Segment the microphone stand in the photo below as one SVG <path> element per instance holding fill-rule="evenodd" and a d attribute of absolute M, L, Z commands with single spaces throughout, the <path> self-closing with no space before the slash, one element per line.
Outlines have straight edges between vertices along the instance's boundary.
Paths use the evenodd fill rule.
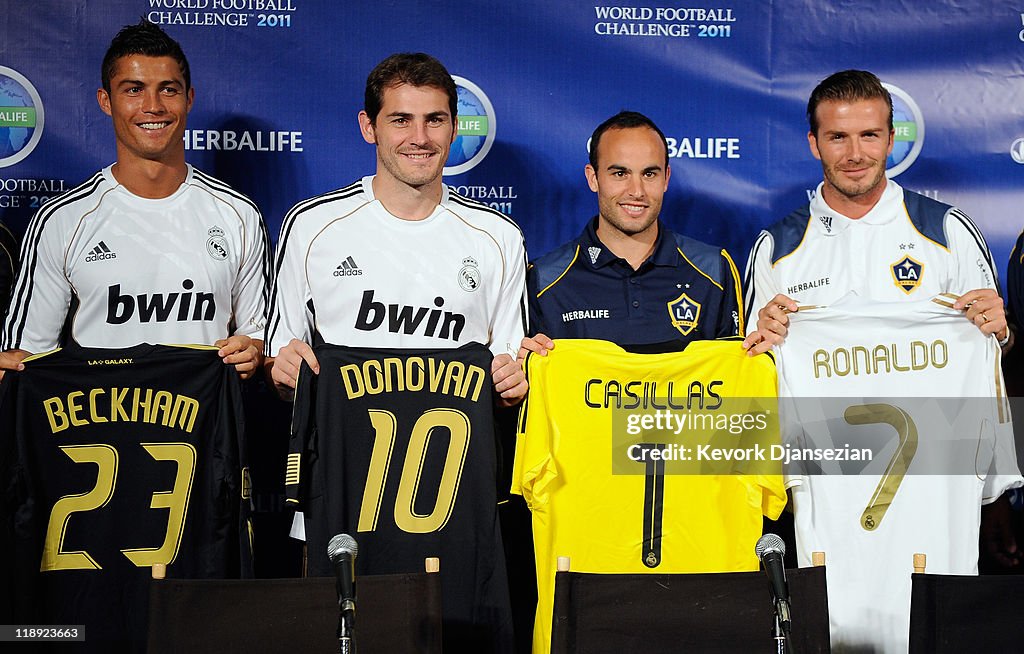
<path fill-rule="evenodd" d="M 339 643 L 339 654 L 356 654 L 356 648 L 353 624 L 354 620 L 355 604 L 351 599 L 339 600 L 339 618 L 337 630 L 337 635 Z"/>
<path fill-rule="evenodd" d="M 777 611 L 774 618 L 773 638 L 774 637 L 776 644 L 776 654 L 787 654 L 788 647 L 786 634 L 783 629 Z"/>
<path fill-rule="evenodd" d="M 794 654 L 790 640 L 790 632 L 789 628 L 790 620 L 788 603 L 785 600 L 773 602 L 774 610 L 774 616 L 773 637 L 776 643 L 776 654 Z"/>

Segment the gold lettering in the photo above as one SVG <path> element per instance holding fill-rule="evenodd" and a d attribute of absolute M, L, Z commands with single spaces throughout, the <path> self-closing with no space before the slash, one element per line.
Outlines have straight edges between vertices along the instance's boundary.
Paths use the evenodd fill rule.
<path fill-rule="evenodd" d="M 70 424 L 64 409 L 62 401 L 59 397 L 52 397 L 43 401 L 43 405 L 46 412 L 52 433 L 57 433 L 68 428 Z"/>
<path fill-rule="evenodd" d="M 459 395 L 464 398 L 468 397 L 470 384 L 473 385 L 472 395 L 471 400 L 477 402 L 481 391 L 487 378 L 486 372 L 478 366 L 469 366 L 467 373 L 464 377 L 462 386 L 459 391 Z"/>
<path fill-rule="evenodd" d="M 383 370 L 380 360 L 370 360 L 364 361 L 362 369 L 366 390 L 369 394 L 379 394 L 385 391 L 385 385 L 383 377 Z"/>
<path fill-rule="evenodd" d="M 813 355 L 814 375 L 816 379 L 821 378 L 822 375 L 819 372 L 819 367 L 824 369 L 825 376 L 830 378 L 832 375 L 829 363 L 829 356 L 828 352 L 822 349 L 814 351 Z"/>
<path fill-rule="evenodd" d="M 388 392 L 397 391 L 401 392 L 405 390 L 404 376 L 403 372 L 402 359 L 393 357 L 383 359 L 386 389 Z M 394 386 L 391 384 L 394 380 Z"/>
<path fill-rule="evenodd" d="M 124 421 L 128 421 L 129 419 L 122 406 L 128 391 L 127 387 L 119 389 L 115 387 L 111 391 L 111 420 L 115 422 L 119 420 Z"/>
<path fill-rule="evenodd" d="M 438 392 L 438 388 L 443 379 L 446 366 L 444 362 L 430 358 L 428 361 L 430 381 L 430 391 L 434 393 Z"/>
<path fill-rule="evenodd" d="M 451 395 L 458 395 L 459 388 L 461 387 L 463 378 L 465 374 L 465 366 L 462 362 L 456 361 L 451 361 L 447 367 L 447 372 L 442 392 Z"/>
<path fill-rule="evenodd" d="M 359 367 L 354 364 L 348 364 L 340 367 L 340 372 L 348 399 L 354 399 L 365 395 L 365 389 L 360 372 Z"/>
<path fill-rule="evenodd" d="M 941 369 L 945 367 L 948 363 L 948 347 L 944 340 L 938 339 L 931 344 L 931 359 L 933 367 Z"/>
<path fill-rule="evenodd" d="M 410 391 L 417 392 L 422 390 L 425 380 L 425 367 L 422 357 L 410 357 L 406 362 L 406 388 Z"/>
<path fill-rule="evenodd" d="M 866 347 L 862 346 L 854 346 L 852 349 L 852 353 L 851 357 L 853 361 L 853 374 L 858 375 L 862 373 L 858 363 L 858 354 L 860 354 L 863 360 L 864 372 L 866 374 L 871 374 L 875 372 L 873 368 L 870 355 Z"/>
<path fill-rule="evenodd" d="M 67 399 L 68 412 L 71 424 L 74 426 L 83 426 L 88 424 L 89 422 L 78 417 L 78 413 L 82 411 L 83 409 L 82 405 L 77 401 L 84 396 L 84 392 L 80 391 L 75 391 L 68 394 Z"/>
<path fill-rule="evenodd" d="M 165 427 L 170 425 L 170 412 L 172 401 L 172 395 L 166 391 L 157 391 L 155 395 L 151 412 L 151 418 L 150 422 L 155 423 L 159 422 Z M 161 413 L 163 414 L 163 421 L 158 420 Z"/>
<path fill-rule="evenodd" d="M 878 372 L 881 370 L 880 363 L 885 363 L 885 372 L 889 373 L 892 371 L 891 364 L 889 357 L 889 350 L 883 345 L 876 345 L 873 350 L 874 366 L 874 372 Z"/>
<path fill-rule="evenodd" d="M 892 363 L 894 370 L 902 372 L 909 371 L 910 367 L 904 365 L 904 366 L 899 365 L 898 356 L 898 350 L 896 344 L 890 344 L 890 349 L 892 353 Z"/>
<path fill-rule="evenodd" d="M 849 374 L 851 370 L 850 365 L 850 355 L 848 351 L 843 348 L 837 348 L 832 354 L 832 359 L 833 369 L 836 374 L 840 376 L 845 376 Z"/>
<path fill-rule="evenodd" d="M 199 408 L 199 404 L 197 400 L 183 395 L 177 395 L 175 399 L 172 411 L 171 426 L 177 421 L 178 428 L 183 429 L 187 434 L 192 432 Z"/>
<path fill-rule="evenodd" d="M 95 388 L 90 391 L 89 396 L 90 418 L 93 423 L 104 423 L 108 422 L 108 419 L 100 415 L 96 406 L 96 399 L 97 395 L 105 394 L 106 390 Z"/>
<path fill-rule="evenodd" d="M 911 360 L 911 368 L 916 371 L 928 367 L 929 363 L 929 353 L 928 346 L 924 343 L 920 341 L 912 341 L 910 344 Z"/>

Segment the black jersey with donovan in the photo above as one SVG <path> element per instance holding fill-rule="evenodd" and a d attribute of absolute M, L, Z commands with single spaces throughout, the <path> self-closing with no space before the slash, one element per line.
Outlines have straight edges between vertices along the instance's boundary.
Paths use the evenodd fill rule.
<path fill-rule="evenodd" d="M 486 347 L 472 343 L 456 349 L 422 351 L 348 348 L 324 344 L 314 348 L 322 372 L 314 377 L 304 365 L 297 385 L 286 486 L 288 499 L 304 511 L 309 575 L 332 575 L 326 551 L 329 538 L 338 533 L 352 534 L 358 542 L 357 575 L 420 571 L 425 557 L 436 556 L 441 559 L 445 651 L 511 651 L 511 619 L 504 557 L 496 508 L 496 451 L 490 371 L 492 355 Z"/>
<path fill-rule="evenodd" d="M 169 577 L 204 578 L 252 576 L 248 525 L 249 491 L 242 434 L 241 400 L 238 376 L 233 367 L 224 365 L 215 348 L 142 345 L 126 349 L 64 349 L 26 359 L 24 372 L 7 374 L 0 386 L 0 479 L 4 480 L 1 511 L 15 563 L 13 617 L 21 624 L 84 625 L 88 652 L 144 651 L 148 586 L 153 563 L 167 563 Z"/>

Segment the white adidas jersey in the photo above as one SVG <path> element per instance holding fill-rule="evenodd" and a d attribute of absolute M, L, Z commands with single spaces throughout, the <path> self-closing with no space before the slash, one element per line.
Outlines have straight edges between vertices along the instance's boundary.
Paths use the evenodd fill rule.
<path fill-rule="evenodd" d="M 452 348 L 473 341 L 488 345 L 494 354 L 508 353 L 515 357 L 525 330 L 525 251 L 522 233 L 510 218 L 477 202 L 460 197 L 444 187 L 441 202 L 429 217 L 415 222 L 392 216 L 373 196 L 372 175 L 349 186 L 296 204 L 283 221 L 275 263 L 276 276 L 267 326 L 267 354 L 273 356 L 293 338 L 309 343 L 316 332 L 328 343 L 357 347 Z"/>
<path fill-rule="evenodd" d="M 905 652 L 908 648 L 911 580 L 914 553 L 926 553 L 929 574 L 977 574 L 980 507 L 1022 482 L 1015 457 L 1008 405 L 1003 393 L 999 345 L 951 307 L 954 295 L 921 302 L 877 303 L 850 295 L 831 306 L 803 308 L 791 316 L 791 332 L 777 354 L 786 442 L 794 447 L 828 449 L 851 454 L 868 449 L 872 455 L 794 468 L 786 478 L 792 492 L 800 566 L 810 566 L 813 551 L 826 553 L 829 610 L 833 651 Z M 808 474 L 817 465 L 827 474 Z"/>
<path fill-rule="evenodd" d="M 890 179 L 878 203 L 861 219 L 849 219 L 828 206 L 822 196 L 822 184 L 807 209 L 796 212 L 759 234 L 748 259 L 744 293 L 748 332 L 756 330 L 756 312 L 779 292 L 803 304 L 828 304 L 853 291 L 863 297 L 886 302 L 926 299 L 939 293 L 961 294 L 977 288 L 997 288 L 995 268 L 987 245 L 975 224 L 960 210 L 906 191 Z M 912 220 L 907 208 L 912 206 L 917 224 Z"/>
<path fill-rule="evenodd" d="M 22 263 L 0 345 L 0 349 L 20 348 L 34 353 L 57 348 L 64 327 L 69 338 L 83 346 L 117 348 L 143 343 L 211 343 L 235 333 L 261 338 L 265 320 L 270 270 L 268 233 L 258 210 L 249 199 L 217 180 L 189 166 L 186 178 L 173 195 L 160 199 L 139 198 L 117 183 L 108 166 L 83 184 L 45 204 L 30 222 L 21 251 Z"/>

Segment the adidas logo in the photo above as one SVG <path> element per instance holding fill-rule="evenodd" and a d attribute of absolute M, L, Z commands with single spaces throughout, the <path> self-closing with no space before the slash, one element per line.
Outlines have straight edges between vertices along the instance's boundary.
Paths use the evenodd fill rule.
<path fill-rule="evenodd" d="M 85 259 L 86 262 L 90 262 L 117 258 L 116 257 L 116 253 L 112 252 L 105 243 L 101 240 L 88 254 Z"/>
<path fill-rule="evenodd" d="M 820 222 L 822 223 L 827 233 L 831 233 L 832 229 L 833 216 L 826 216 L 824 215 L 819 217 Z"/>
<path fill-rule="evenodd" d="M 337 267 L 333 274 L 336 277 L 363 275 L 363 271 L 358 267 L 352 256 L 349 256 Z"/>
<path fill-rule="evenodd" d="M 596 262 L 601 252 L 601 249 L 594 246 L 588 248 L 589 255 L 592 264 L 596 264 Z"/>

